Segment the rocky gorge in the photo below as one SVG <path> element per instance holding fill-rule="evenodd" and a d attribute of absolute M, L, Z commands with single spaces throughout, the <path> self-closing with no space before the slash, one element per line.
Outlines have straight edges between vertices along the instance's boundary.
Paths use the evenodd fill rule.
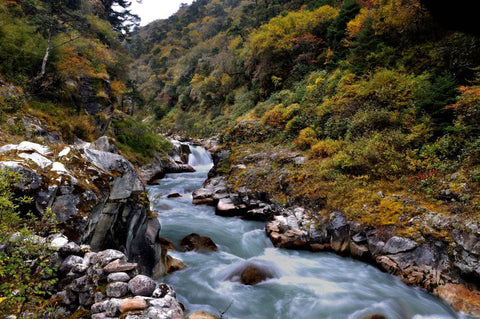
<path fill-rule="evenodd" d="M 54 298 L 68 311 L 73 313 L 81 310 L 95 318 L 123 317 L 128 318 L 182 318 L 184 314 L 181 306 L 175 298 L 174 287 L 156 283 L 145 274 L 157 279 L 167 272 L 173 260 L 166 252 L 165 242 L 159 238 L 160 225 L 155 212 L 151 211 L 145 192 L 145 184 L 155 184 L 167 172 L 190 172 L 194 169 L 188 165 L 188 151 L 179 142 L 170 158 L 138 169 L 117 153 L 113 144 L 105 136 L 92 144 L 66 145 L 59 150 L 28 142 L 3 146 L 0 150 L 3 167 L 18 171 L 28 178 L 18 185 L 18 193 L 31 195 L 35 200 L 29 209 L 36 209 L 37 214 L 49 207 L 55 213 L 65 235 L 48 239 L 56 243 L 57 261 L 61 280 Z M 215 206 L 215 214 L 226 217 L 240 216 L 244 219 L 266 222 L 266 234 L 276 247 L 296 250 L 331 251 L 343 256 L 349 256 L 371 264 L 402 279 L 405 283 L 423 288 L 439 296 L 458 310 L 476 317 L 480 316 L 480 294 L 476 289 L 479 239 L 471 231 L 456 229 L 452 232 L 453 243 L 429 238 L 420 242 L 408 237 L 395 234 L 393 228 L 371 227 L 347 218 L 340 210 L 326 215 L 298 206 L 282 206 L 269 199 L 268 193 L 243 187 L 234 189 L 226 177 L 218 173 L 223 161 L 229 160 L 229 152 L 218 148 L 214 143 L 204 144 L 213 152 L 215 165 L 203 187 L 193 192 L 193 204 Z M 255 285 L 275 275 L 261 268 L 246 268 L 245 273 L 238 274 L 245 285 Z M 444 225 L 437 215 L 421 221 L 429 225 Z M 137 280 L 149 293 L 137 293 L 134 287 Z"/>
<path fill-rule="evenodd" d="M 138 169 L 120 154 L 107 137 L 103 136 L 91 144 L 79 140 L 73 145 L 55 143 L 48 146 L 26 141 L 16 144 L 8 144 L 0 147 L 0 168 L 19 173 L 21 177 L 14 190 L 17 197 L 26 196 L 33 199 L 21 205 L 20 210 L 41 217 L 47 210 L 51 211 L 62 234 L 49 238 L 42 238 L 40 242 L 47 242 L 55 249 L 52 267 L 58 270 L 58 292 L 52 297 L 66 313 L 81 313 L 83 317 L 92 312 L 92 318 L 115 317 L 125 312 L 143 310 L 147 318 L 183 318 L 183 312 L 175 298 L 174 290 L 165 286 L 158 287 L 151 277 L 158 279 L 166 273 L 168 256 L 158 235 L 161 227 L 155 212 L 151 211 L 145 188 L 152 172 L 148 166 Z M 153 176 L 168 172 L 191 171 L 191 167 L 181 162 L 182 150 L 179 146 L 172 148 L 171 156 L 160 158 L 154 165 Z M 135 278 L 140 281 L 140 286 L 148 285 L 148 293 L 136 293 L 133 287 Z M 129 295 L 133 298 L 128 306 L 123 305 L 124 300 L 111 300 Z M 8 250 L 10 245 L 6 243 L 1 246 L 2 251 Z M 141 299 L 132 297 L 142 295 Z M 146 297 L 157 298 L 152 301 Z M 158 303 L 159 298 L 165 301 Z"/>

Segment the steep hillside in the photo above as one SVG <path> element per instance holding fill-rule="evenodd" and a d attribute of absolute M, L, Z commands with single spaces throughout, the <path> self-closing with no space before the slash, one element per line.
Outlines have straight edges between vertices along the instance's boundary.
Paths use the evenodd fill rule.
<path fill-rule="evenodd" d="M 139 18 L 129 13 L 127 1 L 74 0 L 64 1 L 18 0 L 19 1 L 0 1 L 0 113 L 2 129 L 0 139 L 3 143 L 12 142 L 16 139 L 33 138 L 50 142 L 73 142 L 74 138 L 90 141 L 105 133 L 118 138 L 119 145 L 126 153 L 141 160 L 151 155 L 152 150 L 161 150 L 162 141 L 138 120 L 131 118 L 136 104 L 135 92 L 128 77 L 128 65 L 131 60 L 120 44 L 129 37 L 129 29 Z M 137 114 L 141 119 L 145 114 Z"/>
<path fill-rule="evenodd" d="M 325 201 L 318 199 L 335 189 L 326 206 L 351 210 L 356 215 L 366 201 L 374 207 L 377 200 L 368 194 L 375 194 L 381 189 L 409 191 L 447 211 L 475 212 L 478 202 L 478 129 L 480 41 L 466 14 L 462 24 L 461 14 L 468 11 L 468 6 L 452 11 L 452 22 L 444 24 L 443 7 L 412 0 L 382 1 L 217 1 L 201 0 L 183 8 L 168 20 L 155 22 L 137 32 L 127 47 L 136 59 L 130 72 L 147 109 L 154 113 L 161 129 L 191 135 L 216 135 L 241 158 L 253 149 L 286 149 L 307 158 L 301 168 L 275 164 L 260 171 L 230 175 L 236 185 L 251 184 L 258 176 L 285 173 L 289 186 L 285 191 L 276 182 L 267 186 L 280 202 L 303 201 L 316 208 L 323 208 Z M 370 188 L 358 202 L 349 200 L 364 184 Z M 455 182 L 450 182 L 450 174 L 455 174 Z"/>
<path fill-rule="evenodd" d="M 152 212 L 140 177 L 132 164 L 117 152 L 118 147 L 121 153 L 137 164 L 147 162 L 171 148 L 170 142 L 159 136 L 142 120 L 149 115 L 134 112 L 137 101 L 128 77 L 128 65 L 131 59 L 120 44 L 129 38 L 128 31 L 138 18 L 128 12 L 128 1 L 74 0 L 0 0 L 0 318 L 89 318 L 93 296 L 100 288 L 91 286 L 93 281 L 99 282 L 98 270 L 90 270 L 91 277 L 81 282 L 81 288 L 74 288 L 82 297 L 70 293 L 70 283 L 86 273 L 82 257 L 87 251 L 113 248 L 126 252 L 108 250 L 102 255 L 109 255 L 101 267 L 112 261 L 138 260 L 139 264 L 132 264 L 136 272 L 151 273 L 160 260 L 162 249 L 158 241 L 159 221 Z M 73 259 L 81 269 L 77 274 L 69 273 Z M 68 250 L 72 255 L 63 263 Z M 105 283 L 100 284 L 105 293 L 106 279 Z M 116 146 L 109 144 L 114 139 Z"/>

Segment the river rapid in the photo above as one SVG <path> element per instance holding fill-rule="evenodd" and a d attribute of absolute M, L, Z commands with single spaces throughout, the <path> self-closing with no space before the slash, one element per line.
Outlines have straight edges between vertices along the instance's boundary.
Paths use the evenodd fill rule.
<path fill-rule="evenodd" d="M 201 147 L 191 146 L 190 164 L 197 170 L 193 173 L 169 174 L 160 181 L 160 185 L 149 186 L 148 190 L 153 210 L 158 212 L 162 228 L 160 236 L 173 242 L 177 250 L 169 253 L 184 262 L 188 268 L 163 277 L 162 281 L 173 286 L 180 302 L 184 304 L 187 311 L 205 310 L 219 317 L 234 319 L 290 319 L 294 318 L 339 319 L 365 319 L 372 315 L 382 315 L 388 319 L 465 318 L 433 296 L 417 288 L 408 287 L 395 277 L 381 272 L 373 266 L 329 253 L 317 253 L 279 249 L 274 247 L 266 236 L 263 222 L 246 221 L 239 218 L 216 217 L 213 206 L 192 206 L 192 192 L 201 187 L 212 164 L 209 154 Z M 192 233 L 210 237 L 218 245 L 218 251 L 209 253 L 181 252 L 179 248 L 179 240 Z M 238 271 L 250 263 L 268 269 L 275 277 L 254 286 L 246 286 L 235 281 Z M 182 197 L 166 198 L 171 193 L 180 193 Z"/>

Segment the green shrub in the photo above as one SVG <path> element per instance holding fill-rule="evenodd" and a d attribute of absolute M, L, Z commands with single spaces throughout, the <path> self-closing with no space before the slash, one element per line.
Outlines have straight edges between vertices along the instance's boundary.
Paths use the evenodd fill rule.
<path fill-rule="evenodd" d="M 50 310 L 45 306 L 49 303 L 48 299 L 51 289 L 56 282 L 54 275 L 55 270 L 50 261 L 53 255 L 53 251 L 37 234 L 44 236 L 56 231 L 56 223 L 51 210 L 47 210 L 40 220 L 32 216 L 21 217 L 18 211 L 19 203 L 28 201 L 27 197 L 16 199 L 12 190 L 13 186 L 20 181 L 21 176 L 17 173 L 0 167 L 0 248 L 0 295 L 0 314 L 20 314 L 24 311 L 29 311 L 35 313 L 35 318 L 40 318 Z"/>
<path fill-rule="evenodd" d="M 328 139 L 324 140 L 319 141 L 311 147 L 311 153 L 314 157 L 325 158 L 333 156 L 336 153 L 342 148 L 343 144 L 344 144 L 342 140 L 337 140 Z"/>
<path fill-rule="evenodd" d="M 301 149 L 305 150 L 309 148 L 313 145 L 318 142 L 316 133 L 315 132 L 312 128 L 308 127 L 307 128 L 300 130 L 298 138 L 294 141 L 295 146 Z"/>
<path fill-rule="evenodd" d="M 113 121 L 113 129 L 121 150 L 128 153 L 134 153 L 134 157 L 141 162 L 153 157 L 156 152 L 162 154 L 168 152 L 172 146 L 170 142 L 161 136 L 157 134 L 147 125 L 140 121 L 136 121 L 132 119 L 120 120 Z"/>

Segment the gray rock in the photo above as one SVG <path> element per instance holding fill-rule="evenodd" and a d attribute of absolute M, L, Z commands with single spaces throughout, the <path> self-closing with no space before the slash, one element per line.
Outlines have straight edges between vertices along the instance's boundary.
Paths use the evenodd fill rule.
<path fill-rule="evenodd" d="M 109 301 L 101 301 L 93 304 L 90 309 L 93 314 L 105 312 L 106 310 L 107 302 Z"/>
<path fill-rule="evenodd" d="M 480 256 L 480 237 L 475 235 L 476 234 L 461 232 L 457 230 L 453 230 L 452 236 L 456 243 L 462 247 L 462 248 L 470 253 Z"/>
<path fill-rule="evenodd" d="M 17 151 L 34 152 L 38 153 L 44 156 L 47 156 L 52 154 L 50 149 L 46 146 L 43 146 L 39 144 L 26 141 L 24 141 L 17 145 L 11 144 L 10 144 L 0 147 L 0 153 L 8 152 L 9 151 L 13 150 Z"/>
<path fill-rule="evenodd" d="M 76 263 L 71 269 L 71 272 L 80 274 L 85 273 L 88 269 L 89 267 L 87 265 L 83 264 Z"/>
<path fill-rule="evenodd" d="M 16 187 L 19 190 L 24 193 L 29 193 L 34 192 L 41 191 L 44 183 L 44 177 L 37 172 L 33 170 L 26 168 L 22 166 L 17 164 L 10 169 L 21 174 L 24 178 L 20 180 Z M 2 166 L 2 162 L 0 162 L 0 166 Z"/>
<path fill-rule="evenodd" d="M 183 319 L 183 312 L 179 303 L 172 295 L 168 294 L 162 298 L 158 299 L 152 298 L 147 298 L 146 300 L 149 307 L 146 311 L 148 318 Z"/>
<path fill-rule="evenodd" d="M 86 252 L 84 256 L 84 264 L 89 266 L 94 264 L 96 260 L 97 262 L 98 260 L 97 253 L 95 252 Z"/>
<path fill-rule="evenodd" d="M 98 139 L 89 145 L 88 148 L 100 151 L 108 152 L 113 153 L 117 153 L 118 151 L 117 147 L 113 144 L 111 144 L 107 136 L 103 136 Z"/>
<path fill-rule="evenodd" d="M 95 303 L 97 303 L 102 301 L 106 298 L 105 297 L 102 292 L 99 291 L 94 294 L 94 299 Z"/>
<path fill-rule="evenodd" d="M 78 195 L 70 194 L 55 197 L 54 202 L 52 206 L 52 210 L 55 214 L 58 221 L 63 222 L 67 221 L 71 217 L 78 214 L 77 204 L 81 201 Z"/>
<path fill-rule="evenodd" d="M 298 220 L 294 214 L 291 214 L 287 216 L 286 220 L 287 226 L 289 230 L 300 231 L 299 224 Z"/>
<path fill-rule="evenodd" d="M 107 273 L 113 273 L 129 271 L 133 270 L 137 268 L 137 264 L 135 263 L 130 263 L 117 259 L 110 263 L 104 267 L 104 271 Z"/>
<path fill-rule="evenodd" d="M 108 275 L 107 280 L 109 282 L 116 282 L 114 281 L 123 282 L 127 282 L 130 280 L 130 276 L 127 273 L 123 272 L 116 272 Z"/>
<path fill-rule="evenodd" d="M 106 300 L 105 311 L 107 315 L 112 317 L 116 317 L 120 314 L 119 309 L 119 308 L 123 301 L 122 299 L 116 299 L 112 298 L 107 301 Z"/>
<path fill-rule="evenodd" d="M 74 280 L 72 282 L 70 285 L 71 290 L 75 292 L 84 292 L 88 291 L 91 286 L 88 276 L 85 275 Z"/>
<path fill-rule="evenodd" d="M 106 290 L 106 295 L 109 297 L 113 297 L 118 298 L 123 297 L 128 293 L 128 289 L 129 287 L 127 283 L 123 282 L 112 282 L 107 285 Z"/>
<path fill-rule="evenodd" d="M 156 283 L 151 278 L 144 275 L 137 275 L 128 282 L 128 287 L 129 289 L 132 293 L 133 294 L 137 296 L 151 296 L 154 291 L 156 287 Z"/>
<path fill-rule="evenodd" d="M 401 252 L 405 252 L 413 249 L 417 247 L 417 243 L 415 241 L 405 238 L 397 236 L 393 236 L 395 237 L 390 238 L 387 242 L 383 248 L 383 251 L 387 254 L 396 254 Z"/>
<path fill-rule="evenodd" d="M 94 264 L 99 264 L 100 266 L 104 266 L 113 261 L 117 259 L 124 260 L 125 262 L 126 258 L 125 254 L 120 251 L 112 249 L 108 249 L 98 253 L 93 256 L 92 255 L 91 262 Z"/>
<path fill-rule="evenodd" d="M 350 230 L 349 224 L 347 223 L 346 218 L 342 213 L 338 212 L 333 212 L 330 217 L 330 222 L 327 228 L 328 233 L 331 239 L 331 246 L 333 250 L 339 253 L 343 253 L 347 251 L 349 247 L 350 238 L 349 234 Z"/>
<path fill-rule="evenodd" d="M 143 184 L 139 178 L 133 165 L 122 156 L 112 153 L 89 149 L 85 149 L 84 152 L 83 157 L 104 171 L 111 173 L 116 171 L 122 174 L 114 179 L 109 199 L 114 200 L 125 199 L 131 196 L 132 192 L 139 192 L 144 190 Z"/>
<path fill-rule="evenodd" d="M 55 234 L 50 236 L 49 235 L 48 239 L 50 247 L 55 250 L 58 251 L 65 245 L 69 242 L 67 237 L 63 235 L 59 234 Z"/>
<path fill-rule="evenodd" d="M 183 319 L 183 311 L 176 309 L 165 309 L 161 308 L 151 307 L 146 310 L 145 318 L 166 319 Z"/>
<path fill-rule="evenodd" d="M 158 285 L 152 294 L 152 297 L 155 298 L 163 298 L 168 295 L 174 298 L 176 297 L 176 294 L 174 290 L 168 285 L 164 283 L 162 283 Z"/>
<path fill-rule="evenodd" d="M 81 249 L 79 245 L 73 242 L 68 242 L 68 243 L 60 248 L 60 253 L 67 255 L 75 254 L 76 255 L 81 253 Z"/>
<path fill-rule="evenodd" d="M 325 243 L 329 241 L 327 229 L 323 226 L 312 223 L 309 228 L 308 231 L 309 240 L 311 244 L 321 243 L 319 244 Z"/>
<path fill-rule="evenodd" d="M 52 161 L 44 156 L 37 153 L 22 153 L 18 154 L 18 157 L 31 161 L 36 164 L 39 168 L 44 169 L 49 166 L 52 165 Z"/>
<path fill-rule="evenodd" d="M 74 255 L 70 255 L 62 262 L 59 268 L 59 271 L 62 273 L 67 273 L 72 270 L 73 267 L 78 264 L 83 264 L 84 260 L 82 257 Z"/>
<path fill-rule="evenodd" d="M 367 242 L 367 238 L 365 234 L 363 233 L 358 233 L 353 236 L 352 237 L 352 241 L 358 244 Z"/>
<path fill-rule="evenodd" d="M 295 157 L 295 165 L 301 165 L 305 164 L 306 160 L 306 158 L 304 157 Z"/>

